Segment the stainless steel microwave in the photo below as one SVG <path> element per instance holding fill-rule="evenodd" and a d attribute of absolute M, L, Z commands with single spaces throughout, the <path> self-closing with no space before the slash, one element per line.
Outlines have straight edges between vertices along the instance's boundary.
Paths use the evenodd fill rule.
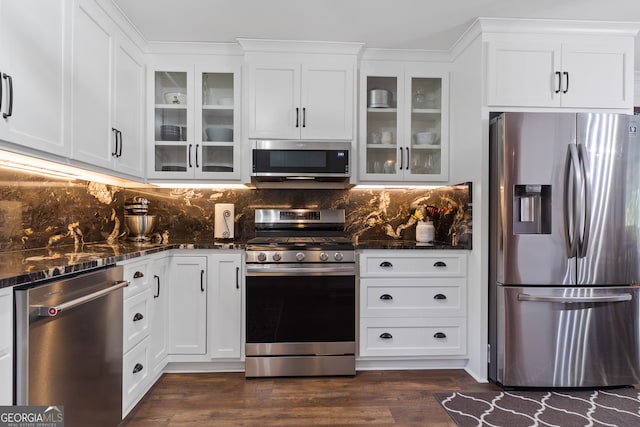
<path fill-rule="evenodd" d="M 329 181 L 348 181 L 350 174 L 350 141 L 309 141 L 287 140 L 254 140 L 252 147 L 253 166 L 252 171 L 253 180 L 264 181 L 304 180 Z"/>

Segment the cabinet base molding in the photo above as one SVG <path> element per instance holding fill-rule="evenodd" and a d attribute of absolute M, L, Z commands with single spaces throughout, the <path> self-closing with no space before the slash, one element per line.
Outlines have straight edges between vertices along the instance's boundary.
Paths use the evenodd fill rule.
<path fill-rule="evenodd" d="M 163 373 L 193 373 L 216 372 L 244 372 L 245 368 L 245 364 L 244 361 L 222 361 L 200 362 L 169 362 L 165 367 Z"/>
<path fill-rule="evenodd" d="M 368 358 L 360 358 L 356 360 L 356 371 L 377 370 L 404 370 L 427 369 L 465 369 L 468 363 L 468 359 L 417 359 L 390 359 Z"/>

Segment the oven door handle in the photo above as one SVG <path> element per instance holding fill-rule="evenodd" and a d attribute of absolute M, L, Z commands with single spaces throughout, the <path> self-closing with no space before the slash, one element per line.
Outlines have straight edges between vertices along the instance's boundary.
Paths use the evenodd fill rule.
<path fill-rule="evenodd" d="M 311 274 L 318 275 L 316 274 L 333 275 L 355 275 L 355 268 L 352 264 L 347 266 L 331 267 L 324 266 L 320 267 L 276 267 L 272 266 L 256 267 L 247 266 L 247 275 L 255 276 L 262 275 L 298 275 Z"/>

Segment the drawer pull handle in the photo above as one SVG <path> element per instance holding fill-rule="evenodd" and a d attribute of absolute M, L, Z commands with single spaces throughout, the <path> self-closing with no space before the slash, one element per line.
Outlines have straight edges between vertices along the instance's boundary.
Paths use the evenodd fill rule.
<path fill-rule="evenodd" d="M 393 297 L 391 295 L 387 294 L 384 294 L 380 296 L 380 299 L 383 300 L 393 300 Z"/>
<path fill-rule="evenodd" d="M 380 336 L 381 339 L 391 339 L 393 338 L 391 334 L 386 332 L 384 334 L 383 332 Z"/>
<path fill-rule="evenodd" d="M 136 322 L 141 320 L 145 317 L 140 313 L 136 313 L 133 318 L 133 321 Z"/>
<path fill-rule="evenodd" d="M 142 364 L 138 363 L 137 363 L 134 368 L 133 370 L 133 374 L 137 373 L 143 370 L 144 369 Z"/>
<path fill-rule="evenodd" d="M 133 278 L 136 279 L 144 277 L 144 274 L 142 272 L 138 271 L 137 270 L 134 274 Z"/>
<path fill-rule="evenodd" d="M 445 300 L 448 298 L 443 294 L 436 294 L 433 298 L 436 300 Z"/>
<path fill-rule="evenodd" d="M 447 264 L 445 262 L 441 261 L 436 261 L 438 262 L 435 262 L 433 266 L 436 267 L 440 268 L 441 267 L 447 267 Z"/>
<path fill-rule="evenodd" d="M 434 334 L 433 337 L 437 339 L 443 339 L 447 337 L 445 333 L 441 332 L 438 332 Z"/>
<path fill-rule="evenodd" d="M 388 261 L 385 261 L 380 264 L 380 267 L 385 268 L 389 268 L 393 267 L 392 263 Z"/>

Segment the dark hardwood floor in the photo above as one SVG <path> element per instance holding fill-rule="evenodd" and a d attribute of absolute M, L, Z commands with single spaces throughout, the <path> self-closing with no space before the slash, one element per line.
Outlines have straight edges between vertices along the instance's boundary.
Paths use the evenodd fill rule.
<path fill-rule="evenodd" d="M 165 374 L 123 422 L 120 427 L 165 426 L 289 426 L 383 425 L 394 426 L 455 426 L 431 393 L 446 391 L 477 391 L 500 390 L 493 383 L 479 384 L 463 370 L 411 370 L 407 371 L 361 371 L 354 377 L 322 377 L 245 379 L 244 373 L 227 373 Z"/>

